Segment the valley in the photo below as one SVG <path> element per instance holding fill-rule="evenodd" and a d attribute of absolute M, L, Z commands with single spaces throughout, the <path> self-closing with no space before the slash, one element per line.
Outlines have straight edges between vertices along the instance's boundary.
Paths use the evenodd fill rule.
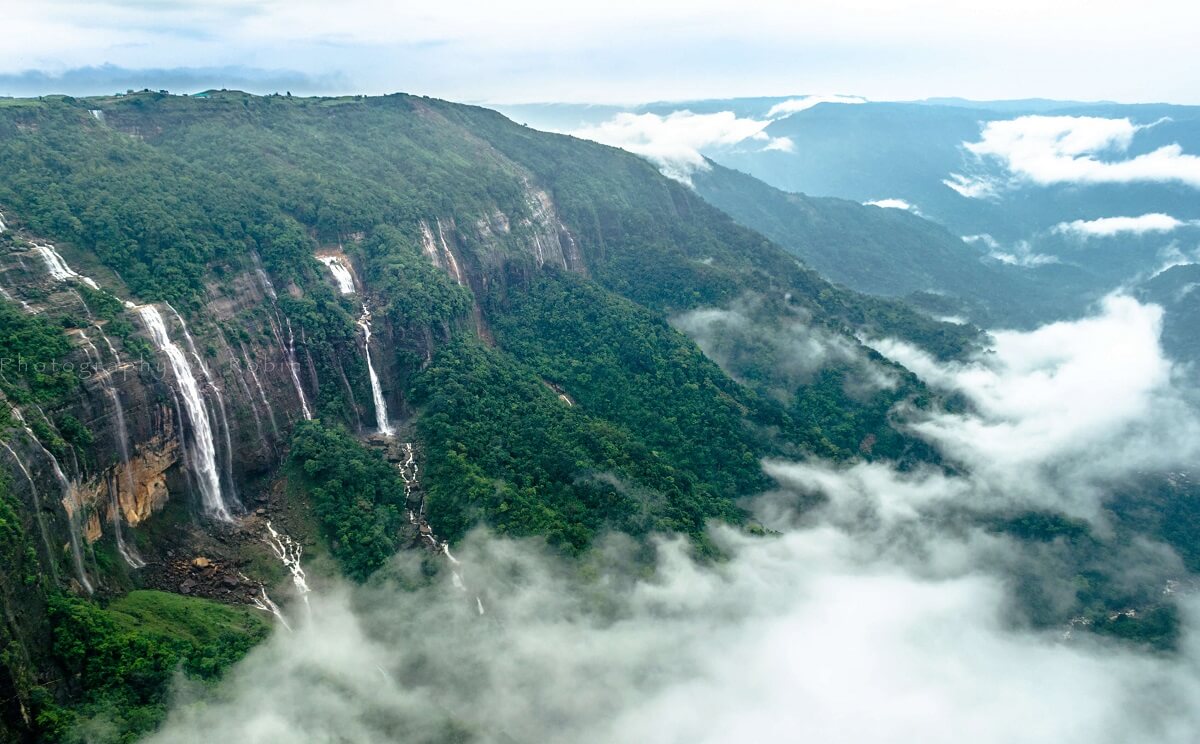
<path fill-rule="evenodd" d="M 0 104 L 0 422 L 8 477 L 2 483 L 4 658 L 0 675 L 4 741 L 178 741 L 320 732 L 349 741 L 450 741 L 627 740 L 642 713 L 618 692 L 626 684 L 663 707 L 693 668 L 728 674 L 704 649 L 726 641 L 769 669 L 771 634 L 825 612 L 870 634 L 983 617 L 964 645 L 1018 657 L 1066 631 L 1076 640 L 1047 652 L 1047 673 L 1072 678 L 1096 648 L 1112 651 L 1112 666 L 1188 652 L 1192 578 L 1200 566 L 1192 477 L 1195 389 L 1189 382 L 1191 265 L 1179 265 L 1114 294 L 1108 279 L 1141 271 L 1127 264 L 1061 293 L 1045 273 L 1017 271 L 944 227 L 906 210 L 786 192 L 709 159 L 682 184 L 644 157 L 585 139 L 533 130 L 488 109 L 411 95 L 298 97 L 215 90 L 191 96 L 141 91 L 113 97 L 13 99 Z M 556 666 L 575 688 L 602 666 L 585 648 L 613 659 L 594 710 L 580 710 L 551 686 Z M 691 615 L 733 618 L 730 634 Z M 540 648 L 541 637 L 564 640 L 560 659 Z M 264 696 L 265 677 L 292 695 Z M 935 585 L 952 589 L 944 606 L 932 600 Z M 785 117 L 770 129 L 799 138 Z M 679 636 L 659 637 L 655 617 Z"/>

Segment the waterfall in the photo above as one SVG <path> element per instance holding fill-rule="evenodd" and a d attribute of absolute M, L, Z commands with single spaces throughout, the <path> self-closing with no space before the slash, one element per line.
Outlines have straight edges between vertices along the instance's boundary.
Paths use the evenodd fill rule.
<path fill-rule="evenodd" d="M 412 498 L 419 486 L 419 470 L 415 457 L 415 447 L 410 441 L 402 444 L 405 459 L 397 465 L 403 482 L 409 523 L 417 527 L 418 539 L 427 541 L 431 550 L 445 558 L 450 568 L 452 585 L 458 592 L 468 593 L 468 588 L 464 580 L 460 561 L 451 552 L 448 541 L 439 541 L 424 517 L 424 502 L 422 497 L 415 514 L 412 507 Z M 478 614 L 482 616 L 486 614 L 480 595 L 474 595 L 475 607 Z"/>
<path fill-rule="evenodd" d="M 81 281 L 94 289 L 99 289 L 97 283 L 90 278 L 79 274 L 70 268 L 62 257 L 52 245 L 34 244 L 32 249 L 39 254 L 46 266 L 49 273 L 55 280 L 60 281 L 76 280 Z"/>
<path fill-rule="evenodd" d="M 134 490 L 134 482 L 128 446 L 129 439 L 122 405 L 118 394 L 112 383 L 109 371 L 103 368 L 102 355 L 82 329 L 77 329 L 75 332 L 83 342 L 89 361 L 95 365 L 96 378 L 112 404 L 113 414 L 117 425 L 116 440 L 121 457 L 123 474 L 128 490 L 132 494 Z M 115 541 L 119 553 L 129 566 L 136 569 L 146 565 L 134 549 L 127 546 L 124 540 L 120 507 L 117 494 L 117 489 L 110 484 L 110 509 L 112 516 Z M 109 344 L 110 351 L 116 356 L 115 349 Z"/>
<path fill-rule="evenodd" d="M 289 368 L 302 408 L 303 415 L 306 420 L 311 420 L 312 416 L 297 372 L 298 362 L 296 361 L 294 339 L 290 320 L 285 317 L 288 333 L 288 341 L 287 350 L 289 362 Z"/>
<path fill-rule="evenodd" d="M 348 268 L 339 256 L 329 255 L 316 256 L 318 260 L 329 268 L 341 294 L 353 294 L 355 291 L 353 276 Z"/>
<path fill-rule="evenodd" d="M 99 351 L 83 329 L 73 329 L 70 333 L 79 337 L 83 344 L 84 350 L 90 364 L 95 365 L 94 371 L 97 373 L 101 372 L 102 358 Z"/>
<path fill-rule="evenodd" d="M 272 332 L 281 348 L 287 354 L 289 370 L 301 407 L 303 415 L 306 420 L 311 420 L 312 416 L 297 371 L 298 364 L 296 359 L 294 347 L 294 338 L 291 328 L 290 319 L 286 319 L 288 331 L 288 345 L 284 345 L 277 322 L 278 318 L 278 307 L 273 307 L 274 317 L 268 316 L 268 321 L 271 326 Z M 262 266 L 260 258 L 256 252 L 252 252 L 251 256 L 255 265 L 255 270 L 264 291 L 273 304 L 277 298 L 277 294 L 266 272 Z M 274 417 L 271 413 L 272 423 L 274 428 Z"/>
<path fill-rule="evenodd" d="M 128 437 L 123 408 L 118 393 L 109 380 L 106 372 L 103 376 L 105 390 L 113 405 L 114 416 L 117 426 L 117 441 L 122 460 L 124 480 L 131 497 L 135 490 L 135 481 L 133 476 L 131 459 L 128 447 Z M 126 544 L 123 536 L 122 515 L 116 488 L 110 488 L 112 517 L 116 544 L 119 553 L 129 566 L 135 569 L 145 567 L 145 561 L 137 554 L 136 550 Z"/>
<path fill-rule="evenodd" d="M 166 355 L 175 377 L 193 432 L 193 450 L 190 462 L 197 479 L 205 512 L 224 521 L 232 521 L 232 517 L 223 499 L 212 430 L 207 413 L 206 405 L 183 351 L 171 340 L 161 315 L 153 305 L 145 305 L 137 308 L 139 314 L 160 351 Z"/>
<path fill-rule="evenodd" d="M 40 495 L 34 480 L 27 467 L 15 450 L 6 442 L 0 441 L 1 445 L 9 452 L 28 483 L 34 505 L 35 517 L 38 523 L 40 531 L 46 550 L 53 579 L 56 584 L 59 578 L 57 564 L 54 559 L 55 553 L 49 531 L 46 524 L 41 503 Z"/>
<path fill-rule="evenodd" d="M 259 441 L 267 442 L 257 404 L 247 382 L 244 374 L 234 374 L 233 376 L 243 392 L 249 405 Z M 236 367 L 237 364 L 236 357 L 224 333 L 220 332 L 218 336 L 226 353 Z"/>
<path fill-rule="evenodd" d="M 94 593 L 94 588 L 87 576 L 84 564 L 81 538 L 82 528 L 80 520 L 82 507 L 75 488 L 65 475 L 57 459 L 37 438 L 18 410 L 14 408 L 13 412 L 29 437 L 43 452 L 50 464 L 55 477 L 63 493 L 63 505 L 68 514 L 69 528 L 69 542 L 77 577 L 88 594 Z"/>
<path fill-rule="evenodd" d="M 251 251 L 251 257 L 255 267 L 255 272 L 259 279 L 265 293 L 273 302 L 277 297 L 274 287 L 262 265 L 261 259 L 256 251 Z"/>
<path fill-rule="evenodd" d="M 439 218 L 436 222 L 438 231 L 438 236 L 441 246 L 442 252 L 452 275 L 456 282 L 462 286 L 466 286 L 466 282 L 461 272 L 454 254 L 448 246 L 444 237 L 444 232 Z"/>
<path fill-rule="evenodd" d="M 83 564 L 83 541 L 78 539 L 84 528 L 79 521 L 79 513 L 84 507 L 79 502 L 79 494 L 63 472 L 58 458 L 43 445 L 18 409 L 12 408 L 12 415 L 20 424 L 29 438 L 46 457 L 54 474 L 54 480 L 58 481 L 62 492 L 62 507 L 67 511 L 67 521 L 71 528 L 66 531 L 70 535 L 71 555 L 79 582 L 90 594 L 94 592 Z M 46 418 L 46 413 L 39 408 L 42 418 Z M 50 419 L 46 419 L 48 425 Z"/>
<path fill-rule="evenodd" d="M 0 233 L 7 231 L 7 227 L 3 219 L 3 213 L 0 213 Z"/>
<path fill-rule="evenodd" d="M 238 503 L 232 469 L 232 463 L 233 459 L 231 438 L 227 415 L 220 387 L 216 383 L 206 364 L 198 353 L 186 323 L 180 315 L 170 304 L 166 303 L 182 329 L 187 346 L 190 352 L 217 401 L 216 411 L 218 415 L 217 421 L 223 438 L 225 447 L 224 466 L 227 490 L 227 496 L 234 504 Z"/>
<path fill-rule="evenodd" d="M 362 314 L 358 320 L 358 324 L 364 331 L 364 347 L 372 391 L 378 431 L 385 436 L 391 436 L 394 432 L 388 420 L 386 404 L 378 377 L 373 366 L 370 348 L 371 330 L 371 315 L 368 307 L 364 301 Z"/>
<path fill-rule="evenodd" d="M 254 597 L 252 599 L 253 606 L 259 609 L 270 613 L 290 632 L 292 629 L 286 620 L 277 604 L 269 597 L 264 586 L 260 582 L 260 596 Z M 243 580 L 246 577 L 242 576 Z"/>
<path fill-rule="evenodd" d="M 111 341 L 107 336 L 99 325 L 96 326 L 110 353 L 113 357 L 116 364 L 119 368 L 122 364 L 122 360 Z"/>
<path fill-rule="evenodd" d="M 239 348 L 241 351 L 244 362 L 254 384 L 259 394 L 260 399 L 265 407 L 274 436 L 276 442 L 280 441 L 280 436 L 275 416 L 272 408 L 259 377 L 256 372 L 255 364 L 251 362 L 247 351 L 244 345 L 239 342 Z"/>
<path fill-rule="evenodd" d="M 290 572 L 295 587 L 307 606 L 310 589 L 307 584 L 306 575 L 301 566 L 300 560 L 303 550 L 302 546 L 289 536 L 274 529 L 272 523 L 267 519 L 266 524 L 268 534 L 264 539 L 277 557 Z"/>

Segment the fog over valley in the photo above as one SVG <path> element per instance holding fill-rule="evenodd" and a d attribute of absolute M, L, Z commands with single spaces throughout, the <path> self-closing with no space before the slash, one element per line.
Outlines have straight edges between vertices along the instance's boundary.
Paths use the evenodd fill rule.
<path fill-rule="evenodd" d="M 0 67 L 0 744 L 536 744 L 931 743 L 1188 744 L 1200 740 L 1200 75 L 1193 48 L 1198 8 L 1175 0 L 1123 3 L 781 2 L 446 3 L 50 0 L 5 9 Z"/>

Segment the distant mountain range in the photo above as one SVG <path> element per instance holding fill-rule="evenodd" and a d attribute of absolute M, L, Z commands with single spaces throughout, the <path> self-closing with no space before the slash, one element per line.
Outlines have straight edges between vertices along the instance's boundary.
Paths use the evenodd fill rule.
<path fill-rule="evenodd" d="M 868 102 L 850 97 L 804 97 L 800 96 L 655 103 L 632 107 L 543 104 L 500 107 L 503 112 L 529 125 L 612 140 L 610 128 L 620 113 L 640 117 L 626 148 L 669 153 L 672 136 L 701 153 L 708 161 L 689 176 L 696 191 L 744 224 L 766 234 L 831 279 L 863 292 L 908 298 L 935 313 L 961 314 L 980 324 L 1022 326 L 1080 313 L 1106 293 L 1141 283 L 1171 265 L 1194 263 L 1200 250 L 1200 107 L 1159 104 L 1090 103 L 1039 99 L 983 102 L 949 98 L 910 102 Z M 829 240 L 830 229 L 853 223 L 856 241 Z M 699 123 L 716 132 L 707 141 Z"/>

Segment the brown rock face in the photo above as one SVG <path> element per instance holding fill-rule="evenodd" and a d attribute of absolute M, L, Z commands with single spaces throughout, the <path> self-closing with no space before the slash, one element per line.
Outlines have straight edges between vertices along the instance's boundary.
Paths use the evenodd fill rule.
<path fill-rule="evenodd" d="M 135 527 L 162 507 L 169 497 L 167 486 L 166 471 L 179 460 L 179 439 L 173 435 L 168 436 L 158 435 L 139 445 L 136 453 L 130 459 L 131 478 L 117 478 L 117 501 L 127 523 Z M 132 491 L 128 485 L 132 480 Z"/>

